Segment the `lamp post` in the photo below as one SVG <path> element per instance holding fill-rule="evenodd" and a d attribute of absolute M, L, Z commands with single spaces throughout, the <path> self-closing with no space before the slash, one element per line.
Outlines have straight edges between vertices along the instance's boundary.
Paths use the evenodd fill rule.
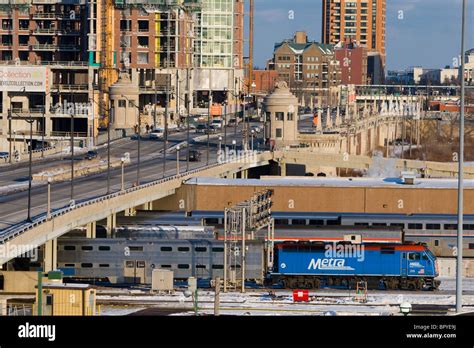
<path fill-rule="evenodd" d="M 137 146 L 137 177 L 136 186 L 140 186 L 140 150 L 141 130 L 141 125 L 140 110 L 138 106 L 132 101 L 130 99 L 123 95 L 120 96 L 124 98 L 129 102 L 129 105 L 131 105 L 136 108 L 136 112 L 138 112 L 138 122 L 137 139 L 138 137 Z"/>
<path fill-rule="evenodd" d="M 70 132 L 70 139 L 71 159 L 71 184 L 70 189 L 71 203 L 73 202 L 74 198 L 74 123 L 75 105 L 74 98 L 72 98 L 73 100 L 73 109 L 71 113 Z"/>
<path fill-rule="evenodd" d="M 236 148 L 236 140 L 234 140 L 236 139 L 232 140 L 233 148 L 235 154 Z"/>
<path fill-rule="evenodd" d="M 29 119 L 25 120 L 29 123 L 30 127 L 30 134 L 29 155 L 29 173 L 28 182 L 29 180 L 28 189 L 28 205 L 27 222 L 31 222 L 31 199 L 32 179 L 32 125 L 34 121 L 30 115 Z"/>
<path fill-rule="evenodd" d="M 122 157 L 121 160 L 121 191 L 124 191 L 124 186 L 125 188 L 124 181 L 124 164 L 126 159 L 124 158 L 126 157 Z"/>
<path fill-rule="evenodd" d="M 254 134 L 255 132 L 252 128 L 251 133 L 251 149 L 253 152 L 254 148 Z"/>
<path fill-rule="evenodd" d="M 51 177 L 48 177 L 47 184 L 47 220 L 50 220 L 51 218 Z"/>
<path fill-rule="evenodd" d="M 177 175 L 181 174 L 180 173 L 179 164 L 179 157 L 180 147 L 179 145 L 175 148 L 177 149 L 176 162 L 177 160 L 176 166 L 177 164 Z"/>

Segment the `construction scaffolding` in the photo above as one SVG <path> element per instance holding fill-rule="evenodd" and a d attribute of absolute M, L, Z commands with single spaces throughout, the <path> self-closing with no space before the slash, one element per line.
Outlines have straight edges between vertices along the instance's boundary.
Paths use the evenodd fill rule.
<path fill-rule="evenodd" d="M 266 189 L 258 192 L 250 199 L 239 203 L 230 208 L 225 208 L 224 227 L 224 293 L 228 290 L 232 290 L 236 291 L 240 288 L 242 292 L 245 292 L 245 267 L 246 241 L 255 240 L 259 231 L 267 226 L 267 234 L 264 238 L 266 241 L 266 270 L 270 269 L 273 265 L 274 254 L 274 220 L 271 216 L 271 211 L 273 190 Z"/>

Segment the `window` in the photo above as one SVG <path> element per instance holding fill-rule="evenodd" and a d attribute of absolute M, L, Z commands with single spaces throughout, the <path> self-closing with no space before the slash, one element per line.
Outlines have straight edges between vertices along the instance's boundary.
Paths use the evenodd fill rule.
<path fill-rule="evenodd" d="M 104 268 L 108 268 L 109 266 L 109 264 L 99 264 L 99 267 Z"/>
<path fill-rule="evenodd" d="M 171 265 L 167 264 L 164 264 L 160 265 L 160 268 L 171 268 Z"/>
<path fill-rule="evenodd" d="M 282 129 L 280 128 L 276 128 L 276 138 L 282 138 Z"/>
<path fill-rule="evenodd" d="M 369 226 L 369 223 L 360 222 L 356 222 L 355 224 L 354 222 L 354 226 Z"/>
<path fill-rule="evenodd" d="M 464 230 L 474 230 L 474 224 L 464 224 L 463 227 Z"/>
<path fill-rule="evenodd" d="M 134 268 L 135 266 L 135 262 L 133 261 L 126 261 L 126 268 Z"/>
<path fill-rule="evenodd" d="M 306 220 L 304 219 L 292 219 L 292 225 L 306 225 Z"/>
<path fill-rule="evenodd" d="M 213 266 L 212 264 L 212 269 L 223 269 L 224 268 L 223 265 L 215 264 Z"/>
<path fill-rule="evenodd" d="M 409 253 L 408 255 L 408 259 L 411 260 L 420 260 L 420 254 L 418 253 Z"/>
<path fill-rule="evenodd" d="M 85 251 L 89 251 L 93 250 L 93 247 L 91 246 L 82 246 L 81 249 Z"/>
<path fill-rule="evenodd" d="M 205 247 L 195 247 L 195 251 L 198 252 L 207 252 L 207 248 Z"/>
<path fill-rule="evenodd" d="M 422 224 L 416 223 L 409 223 L 408 225 L 408 229 L 422 229 Z"/>
<path fill-rule="evenodd" d="M 439 241 L 440 240 L 436 239 L 434 241 L 434 246 L 437 247 L 439 246 Z"/>
<path fill-rule="evenodd" d="M 213 247 L 212 250 L 214 252 L 224 252 L 224 248 L 222 247 Z"/>
<path fill-rule="evenodd" d="M 207 268 L 206 265 L 199 264 L 195 266 L 197 267 L 195 268 L 200 269 L 206 269 Z"/>
<path fill-rule="evenodd" d="M 138 252 L 143 252 L 143 246 L 129 246 L 129 251 Z"/>
<path fill-rule="evenodd" d="M 385 223 L 372 223 L 372 226 L 377 227 L 384 227 L 388 225 Z"/>
<path fill-rule="evenodd" d="M 278 121 L 284 121 L 284 113 L 282 112 L 276 112 L 275 115 L 275 119 Z"/>
<path fill-rule="evenodd" d="M 66 245 L 65 247 L 64 245 L 64 250 L 68 251 L 72 251 L 76 250 L 76 247 L 74 246 Z"/>
<path fill-rule="evenodd" d="M 426 261 L 429 260 L 428 256 L 425 254 L 422 255 L 422 260 Z"/>
<path fill-rule="evenodd" d="M 288 112 L 287 116 L 287 120 L 289 121 L 293 121 L 294 115 L 294 113 L 290 112 Z"/>
<path fill-rule="evenodd" d="M 392 223 L 389 225 L 393 227 L 404 228 L 405 226 L 405 224 L 403 223 Z"/>
<path fill-rule="evenodd" d="M 309 223 L 309 225 L 324 225 L 324 220 L 310 220 Z"/>
<path fill-rule="evenodd" d="M 109 251 L 111 250 L 110 246 L 99 246 L 98 249 L 100 251 Z"/>
<path fill-rule="evenodd" d="M 119 100 L 118 103 L 118 107 L 123 108 L 127 107 L 126 106 L 126 100 Z"/>
<path fill-rule="evenodd" d="M 74 268 L 75 266 L 75 264 L 73 263 L 68 263 L 63 265 L 65 266 L 63 267 L 70 267 Z"/>
<path fill-rule="evenodd" d="M 145 268 L 145 261 L 137 261 L 137 268 Z"/>
<path fill-rule="evenodd" d="M 189 264 L 178 264 L 178 269 L 189 269 L 189 267 L 190 269 Z"/>
<path fill-rule="evenodd" d="M 474 249 L 474 243 L 469 243 L 468 246 L 469 249 Z"/>
<path fill-rule="evenodd" d="M 178 247 L 178 251 L 181 252 L 189 252 L 190 248 L 188 247 Z"/>
<path fill-rule="evenodd" d="M 394 248 L 382 248 L 381 250 L 381 254 L 394 254 Z"/>
<path fill-rule="evenodd" d="M 287 225 L 289 224 L 288 219 L 275 219 L 275 224 L 278 225 Z"/>
<path fill-rule="evenodd" d="M 426 224 L 426 229 L 431 230 L 439 230 L 441 227 L 441 225 L 439 224 Z"/>
<path fill-rule="evenodd" d="M 457 230 L 458 226 L 457 224 L 446 224 L 444 225 L 446 230 Z"/>
<path fill-rule="evenodd" d="M 51 306 L 53 305 L 53 295 L 51 294 L 47 295 L 46 296 L 46 305 Z"/>
<path fill-rule="evenodd" d="M 91 263 L 81 263 L 81 267 L 84 268 L 92 268 L 93 266 L 93 264 Z"/>
<path fill-rule="evenodd" d="M 161 247 L 160 250 L 161 251 L 167 252 L 171 252 L 172 251 L 172 247 L 166 246 L 165 247 Z"/>

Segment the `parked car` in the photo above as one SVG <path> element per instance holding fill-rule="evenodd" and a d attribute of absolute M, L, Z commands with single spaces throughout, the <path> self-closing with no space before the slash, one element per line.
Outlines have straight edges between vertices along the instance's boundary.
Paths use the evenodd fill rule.
<path fill-rule="evenodd" d="M 188 154 L 189 160 L 189 161 L 193 162 L 197 162 L 201 160 L 201 153 L 199 151 L 195 150 L 189 150 Z"/>
<path fill-rule="evenodd" d="M 204 124 L 198 124 L 196 127 L 196 133 L 205 133 L 206 131 L 206 125 Z"/>
<path fill-rule="evenodd" d="M 157 139 L 162 138 L 164 134 L 164 130 L 162 129 L 155 129 L 149 134 L 149 138 L 152 139 Z"/>
<path fill-rule="evenodd" d="M 259 126 L 254 125 L 250 127 L 250 131 L 252 131 L 252 130 L 257 134 L 259 134 L 262 130 L 263 129 Z"/>
<path fill-rule="evenodd" d="M 213 125 L 209 125 L 209 126 L 206 130 L 206 134 L 209 134 L 207 133 L 211 134 L 216 133 L 218 129 L 217 128 L 217 127 Z"/>
<path fill-rule="evenodd" d="M 88 151 L 85 157 L 85 159 L 90 160 L 94 159 L 98 157 L 98 152 L 95 150 L 91 150 L 89 151 Z"/>
<path fill-rule="evenodd" d="M 216 119 L 212 121 L 212 125 L 219 129 L 222 129 L 223 127 L 223 121 L 218 119 Z"/>
<path fill-rule="evenodd" d="M 231 119 L 230 118 L 227 124 L 228 127 L 232 127 L 236 125 L 237 124 L 237 120 L 234 118 Z"/>

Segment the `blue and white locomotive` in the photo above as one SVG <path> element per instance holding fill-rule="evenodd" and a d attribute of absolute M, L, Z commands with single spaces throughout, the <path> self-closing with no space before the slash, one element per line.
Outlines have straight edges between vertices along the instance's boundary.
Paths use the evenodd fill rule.
<path fill-rule="evenodd" d="M 369 287 L 374 288 L 418 290 L 423 289 L 436 289 L 440 282 L 434 279 L 439 275 L 436 257 L 424 244 L 405 243 L 401 244 L 361 244 L 339 243 L 281 243 L 276 246 L 274 268 L 270 275 L 272 281 L 279 283 L 286 288 L 318 288 L 322 286 L 339 286 L 353 288 L 358 281 L 366 281 Z"/>

